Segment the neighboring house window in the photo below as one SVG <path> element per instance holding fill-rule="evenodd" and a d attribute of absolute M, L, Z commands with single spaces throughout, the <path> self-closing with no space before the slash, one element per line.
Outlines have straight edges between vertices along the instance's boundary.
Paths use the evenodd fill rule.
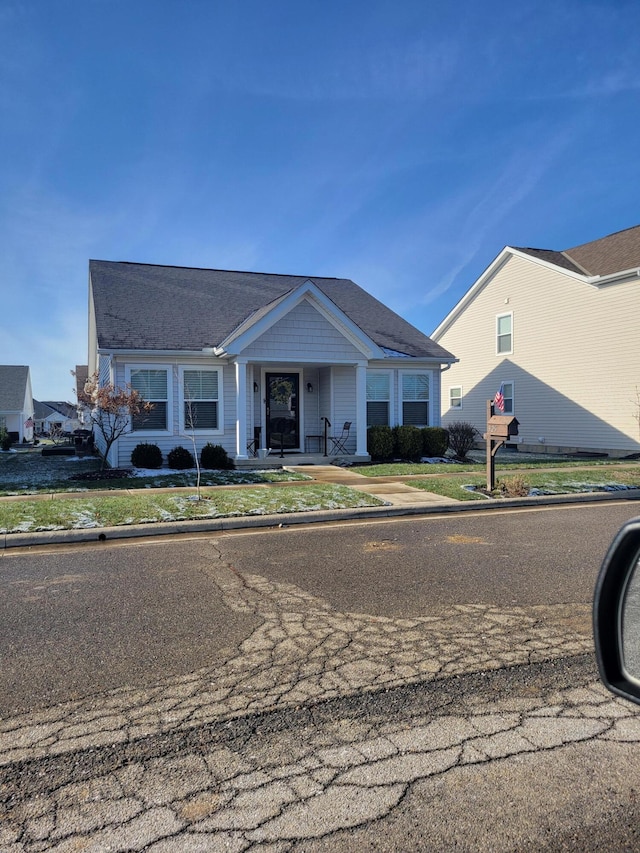
<path fill-rule="evenodd" d="M 389 426 L 390 408 L 390 377 L 388 373 L 367 373 L 366 387 L 367 401 L 367 426 L 385 425 Z"/>
<path fill-rule="evenodd" d="M 131 368 L 130 373 L 130 382 L 132 389 L 138 391 L 144 401 L 152 403 L 153 407 L 150 412 L 133 417 L 132 426 L 133 431 L 168 431 L 168 369 L 148 368 Z"/>
<path fill-rule="evenodd" d="M 402 373 L 402 424 L 422 427 L 427 426 L 429 422 L 429 374 Z"/>
<path fill-rule="evenodd" d="M 496 350 L 497 354 L 505 354 L 513 352 L 513 333 L 512 329 L 513 325 L 513 316 L 510 312 L 509 314 L 499 315 L 496 320 L 497 337 L 496 346 Z"/>
<path fill-rule="evenodd" d="M 4 416 L 0 416 L 0 432 L 6 431 L 6 417 Z"/>
<path fill-rule="evenodd" d="M 454 386 L 449 388 L 449 405 L 451 409 L 462 409 L 462 386 Z"/>
<path fill-rule="evenodd" d="M 504 399 L 504 414 L 514 415 L 514 382 L 503 382 L 502 387 Z"/>
<path fill-rule="evenodd" d="M 201 370 L 184 368 L 182 372 L 183 406 L 183 428 L 189 430 L 216 431 L 220 429 L 220 407 L 221 371 L 214 369 Z"/>

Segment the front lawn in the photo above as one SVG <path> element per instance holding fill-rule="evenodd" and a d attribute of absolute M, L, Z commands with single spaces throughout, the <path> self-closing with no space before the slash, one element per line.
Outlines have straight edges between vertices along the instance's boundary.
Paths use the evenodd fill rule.
<path fill-rule="evenodd" d="M 126 489 L 142 489 L 154 487 L 194 487 L 196 480 L 196 471 L 173 471 L 169 470 L 155 471 L 134 471 L 135 476 L 121 477 L 110 476 L 117 472 L 111 471 L 108 479 L 84 479 L 81 475 L 94 475 L 101 469 L 100 461 L 95 457 L 42 456 L 39 448 L 0 453 L 0 496 L 75 491 Z M 304 475 L 278 469 L 259 471 L 224 471 L 202 470 L 201 475 L 201 485 L 206 486 L 279 482 L 291 482 L 308 479 Z"/>
<path fill-rule="evenodd" d="M 207 490 L 202 490 L 202 499 L 197 501 L 195 493 L 121 494 L 112 496 L 58 497 L 53 499 L 0 501 L 0 533 L 33 532 L 72 529 L 86 529 L 126 525 L 210 518 L 265 515 L 384 505 L 382 500 L 340 485 L 310 483 L 309 485 Z"/>

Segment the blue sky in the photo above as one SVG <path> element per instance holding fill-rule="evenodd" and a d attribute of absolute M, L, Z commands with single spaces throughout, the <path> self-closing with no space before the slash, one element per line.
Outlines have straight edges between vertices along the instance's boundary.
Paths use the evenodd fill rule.
<path fill-rule="evenodd" d="M 0 0 L 0 364 L 30 364 L 35 398 L 73 400 L 70 369 L 87 358 L 87 286 L 89 258 L 351 278 L 429 335 L 505 245 L 564 249 L 640 223 L 640 4 L 635 0 L 555 0 L 514 2 L 425 0 L 268 0 Z"/>

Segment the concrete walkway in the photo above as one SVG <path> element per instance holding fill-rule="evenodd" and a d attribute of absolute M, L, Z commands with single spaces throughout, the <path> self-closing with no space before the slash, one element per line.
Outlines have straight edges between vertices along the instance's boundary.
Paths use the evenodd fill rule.
<path fill-rule="evenodd" d="M 287 470 L 312 476 L 313 480 L 322 483 L 329 483 L 343 485 L 376 497 L 393 506 L 433 506 L 437 504 L 446 504 L 459 503 L 451 499 L 410 486 L 397 477 L 378 477 L 372 478 L 364 476 L 349 468 L 343 468 L 333 465 L 316 465 L 311 467 L 307 466 L 287 466 Z"/>

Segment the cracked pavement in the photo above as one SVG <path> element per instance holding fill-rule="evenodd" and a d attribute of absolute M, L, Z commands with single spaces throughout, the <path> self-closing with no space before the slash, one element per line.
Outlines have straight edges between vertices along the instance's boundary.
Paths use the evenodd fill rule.
<path fill-rule="evenodd" d="M 0 849 L 9 853 L 40 851 L 266 851 L 342 849 L 397 849 L 391 841 L 385 848 L 384 825 L 410 818 L 412 796 L 436 796 L 419 792 L 422 786 L 456 778 L 455 774 L 564 750 L 635 744 L 640 738 L 640 718 L 635 707 L 611 696 L 597 681 L 591 654 L 590 609 L 585 605 L 555 605 L 500 608 L 484 605 L 450 606 L 423 618 L 396 618 L 335 611 L 327 602 L 290 583 L 279 583 L 219 565 L 211 572 L 230 611 L 258 616 L 260 625 L 220 665 L 166 680 L 144 689 L 123 689 L 2 719 L 0 728 Z M 419 836 L 438 848 L 438 829 L 422 824 Z M 492 839 L 487 849 L 513 849 Z M 378 827 L 375 845 L 367 829 Z M 486 849 L 470 843 L 462 849 Z"/>

